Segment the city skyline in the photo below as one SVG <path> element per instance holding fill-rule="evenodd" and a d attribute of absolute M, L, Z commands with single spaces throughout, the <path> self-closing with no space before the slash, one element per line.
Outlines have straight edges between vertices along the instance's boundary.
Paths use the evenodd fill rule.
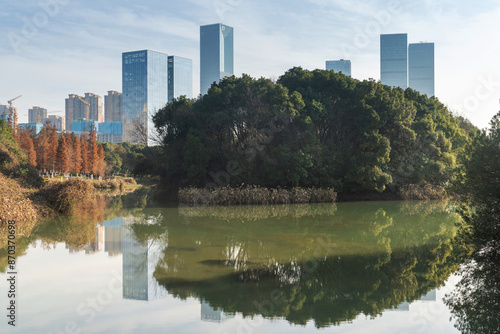
<path fill-rule="evenodd" d="M 430 40 L 440 46 L 436 57 L 436 91 L 440 100 L 454 111 L 464 113 L 478 126 L 485 127 L 498 108 L 500 70 L 496 64 L 495 56 L 500 50 L 498 43 L 491 43 L 491 32 L 500 26 L 496 19 L 500 11 L 500 6 L 489 0 L 473 6 L 465 1 L 452 2 L 418 1 L 391 6 L 380 1 L 351 4 L 344 2 L 309 1 L 305 3 L 297 1 L 268 3 L 260 0 L 253 2 L 230 2 L 219 8 L 212 3 L 191 0 L 181 4 L 167 5 L 157 1 L 149 1 L 136 7 L 129 3 L 110 1 L 91 8 L 87 3 L 77 0 L 71 2 L 71 6 L 62 6 L 30 35 L 23 36 L 23 27 L 38 13 L 44 13 L 37 1 L 28 0 L 23 2 L 6 1 L 1 23 L 4 33 L 0 37 L 0 62 L 3 66 L 4 76 L 11 79 L 1 84 L 1 104 L 15 96 L 24 95 L 14 103 L 20 113 L 19 122 L 27 122 L 27 110 L 34 105 L 39 105 L 51 111 L 64 111 L 64 99 L 71 92 L 91 91 L 104 96 L 108 90 L 120 91 L 120 55 L 124 50 L 156 49 L 184 57 L 193 59 L 194 86 L 193 97 L 199 94 L 199 26 L 220 21 L 238 30 L 238 37 L 235 41 L 235 75 L 246 73 L 254 77 L 276 78 L 295 65 L 308 69 L 323 68 L 325 59 L 349 59 L 356 64 L 351 75 L 357 79 L 379 79 L 379 35 L 404 31 L 416 42 Z M 480 61 L 467 66 L 477 53 L 480 49 Z M 450 32 L 448 26 L 458 26 L 458 30 Z M 299 14 L 301 24 L 296 24 Z"/>

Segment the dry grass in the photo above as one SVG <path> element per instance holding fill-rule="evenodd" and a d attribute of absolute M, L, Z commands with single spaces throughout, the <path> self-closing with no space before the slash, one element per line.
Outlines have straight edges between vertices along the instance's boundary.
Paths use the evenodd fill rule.
<path fill-rule="evenodd" d="M 193 187 L 180 189 L 178 193 L 180 204 L 195 205 L 262 205 L 277 204 L 308 203 L 336 202 L 337 194 L 332 188 L 325 189 L 305 188 L 293 188 L 289 190 L 282 188 L 266 188 L 258 186 L 247 186 L 238 188 L 224 187 L 212 189 L 194 188 Z"/>
<path fill-rule="evenodd" d="M 51 181 L 41 190 L 36 195 L 39 200 L 46 204 L 56 212 L 64 214 L 71 214 L 75 212 L 77 208 L 82 206 L 91 205 L 95 196 L 95 189 L 92 181 L 76 178 L 65 181 Z"/>
<path fill-rule="evenodd" d="M 400 193 L 401 197 L 405 200 L 439 200 L 448 198 L 447 192 L 445 188 L 441 186 L 425 185 L 421 186 L 415 185 L 408 185 L 401 188 Z"/>
<path fill-rule="evenodd" d="M 20 186 L 19 183 L 6 177 L 0 173 L 0 222 L 7 222 L 11 220 L 16 221 L 16 223 L 27 222 L 33 222 L 40 218 L 41 215 L 36 206 L 27 196 L 27 191 Z"/>

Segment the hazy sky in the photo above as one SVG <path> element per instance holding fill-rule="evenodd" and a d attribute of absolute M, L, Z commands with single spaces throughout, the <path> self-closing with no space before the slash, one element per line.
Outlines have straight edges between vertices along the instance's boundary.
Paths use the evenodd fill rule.
<path fill-rule="evenodd" d="M 150 49 L 193 59 L 194 69 L 194 93 L 199 94 L 199 26 L 220 22 L 235 27 L 235 75 L 246 73 L 254 77 L 278 77 L 291 67 L 298 66 L 308 69 L 325 68 L 325 61 L 343 58 L 352 60 L 352 76 L 361 80 L 371 78 L 380 79 L 379 33 L 408 33 L 409 43 L 426 41 L 435 43 L 436 59 L 436 96 L 453 110 L 466 116 L 480 127 L 486 127 L 492 116 L 499 110 L 500 88 L 500 42 L 497 37 L 500 26 L 500 3 L 495 0 L 470 1 L 458 0 L 369 1 L 361 0 L 293 0 L 281 1 L 259 0 L 188 0 L 180 1 L 160 0 L 142 1 L 120 0 L 3 0 L 0 15 L 0 104 L 7 104 L 7 100 L 22 94 L 22 98 L 15 102 L 22 122 L 27 122 L 27 110 L 33 106 L 41 106 L 53 113 L 64 116 L 64 100 L 68 94 L 92 92 L 104 96 L 108 90 L 121 90 L 121 52 Z"/>

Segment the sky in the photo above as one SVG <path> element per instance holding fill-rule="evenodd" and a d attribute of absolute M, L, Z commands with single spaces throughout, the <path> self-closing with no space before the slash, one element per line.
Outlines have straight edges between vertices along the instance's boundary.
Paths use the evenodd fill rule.
<path fill-rule="evenodd" d="M 193 59 L 193 93 L 199 95 L 199 25 L 222 23 L 234 27 L 235 41 L 235 75 L 240 76 L 244 73 L 256 78 L 263 77 L 276 79 L 295 65 L 309 70 L 324 69 L 326 60 L 349 59 L 352 63 L 352 76 L 357 79 L 380 79 L 380 34 L 407 33 L 410 44 L 425 41 L 435 43 L 436 79 L 436 96 L 454 112 L 467 117 L 478 127 L 485 128 L 500 108 L 500 67 L 498 60 L 500 45 L 497 34 L 500 29 L 500 3 L 496 0 L 469 1 L 461 0 L 288 0 L 284 1 L 258 0 L 144 0 L 140 2 L 129 0 L 3 0 L 0 15 L 0 105 L 21 94 L 23 96 L 13 103 L 18 109 L 20 123 L 28 121 L 28 109 L 34 106 L 46 107 L 50 114 L 64 116 L 65 100 L 69 94 L 95 93 L 104 97 L 109 90 L 121 91 L 121 52 L 149 49 Z"/>

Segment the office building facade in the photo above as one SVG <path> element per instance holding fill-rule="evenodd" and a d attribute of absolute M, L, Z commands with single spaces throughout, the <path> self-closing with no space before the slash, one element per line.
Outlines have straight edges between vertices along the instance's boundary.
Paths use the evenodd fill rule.
<path fill-rule="evenodd" d="M 380 36 L 380 48 L 381 70 L 381 83 L 393 87 L 399 87 L 405 90 L 408 86 L 408 39 L 407 34 L 388 34 Z"/>
<path fill-rule="evenodd" d="M 225 77 L 234 75 L 234 28 L 221 24 L 213 24 L 200 27 L 200 90 L 202 95 L 206 94 L 213 83 L 218 82 Z"/>
<path fill-rule="evenodd" d="M 170 102 L 175 98 L 182 96 L 186 96 L 188 99 L 193 97 L 192 89 L 193 85 L 192 77 L 193 79 L 193 65 L 191 59 L 184 58 L 176 56 L 168 56 L 168 102 Z"/>
<path fill-rule="evenodd" d="M 34 106 L 34 107 L 28 110 L 28 123 L 33 124 L 39 123 L 39 124 L 43 123 L 46 118 L 47 120 L 47 109 L 36 106 Z"/>
<path fill-rule="evenodd" d="M 326 62 L 326 70 L 332 70 L 337 73 L 342 73 L 347 76 L 351 77 L 351 61 L 349 60 L 339 59 L 341 60 L 327 61 Z"/>
<path fill-rule="evenodd" d="M 115 91 L 108 91 L 108 95 L 104 95 L 105 115 L 105 122 L 122 122 L 122 93 Z"/>
<path fill-rule="evenodd" d="M 125 141 L 133 143 L 146 144 L 151 144 L 154 131 L 154 126 L 152 122 L 152 117 L 157 111 L 165 106 L 168 102 L 168 55 L 163 53 L 149 50 L 140 50 L 142 51 L 127 52 L 122 54 L 122 85 L 123 139 Z"/>
<path fill-rule="evenodd" d="M 429 97 L 435 96 L 435 58 L 434 43 L 416 43 L 414 44 L 409 44 L 409 87 Z"/>

